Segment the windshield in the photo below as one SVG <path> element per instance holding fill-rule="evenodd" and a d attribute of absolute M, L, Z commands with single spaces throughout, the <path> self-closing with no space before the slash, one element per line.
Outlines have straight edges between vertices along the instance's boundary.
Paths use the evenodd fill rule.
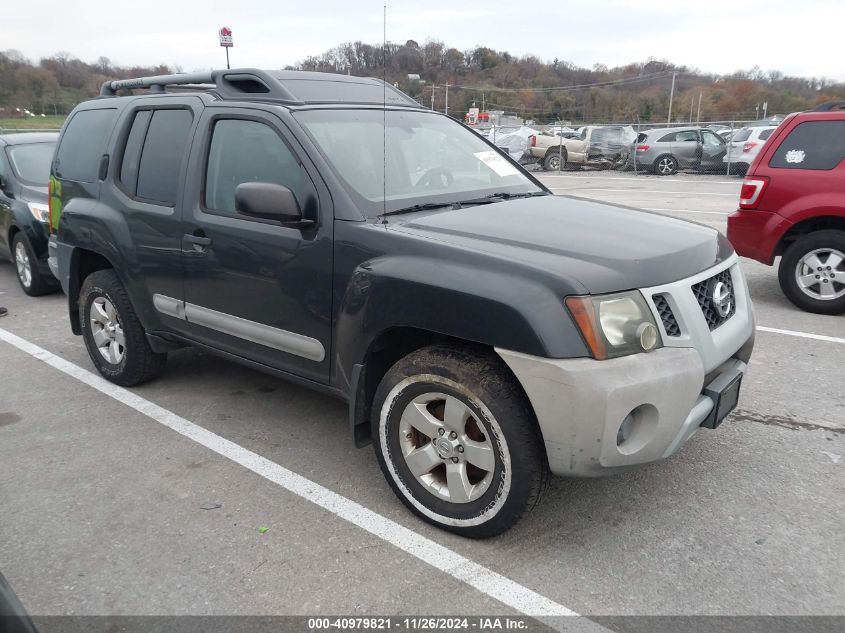
<path fill-rule="evenodd" d="M 376 217 L 386 208 L 388 212 L 420 203 L 450 203 L 497 193 L 521 194 L 542 191 L 521 170 L 482 140 L 477 134 L 447 117 L 420 111 L 346 110 L 314 110 L 298 112 L 295 116 L 313 139 L 367 217 Z"/>
<path fill-rule="evenodd" d="M 52 158 L 56 143 L 35 143 L 9 146 L 6 151 L 9 161 L 16 176 L 25 184 L 46 187 L 48 183 Z"/>

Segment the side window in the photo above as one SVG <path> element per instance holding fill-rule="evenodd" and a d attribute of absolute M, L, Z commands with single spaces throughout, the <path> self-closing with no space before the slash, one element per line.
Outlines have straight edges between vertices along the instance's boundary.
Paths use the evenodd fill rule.
<path fill-rule="evenodd" d="M 845 157 L 845 121 L 812 121 L 800 123 L 792 130 L 776 150 L 769 164 L 771 167 L 778 168 L 829 170 L 837 166 Z"/>
<path fill-rule="evenodd" d="M 235 214 L 235 188 L 243 182 L 266 182 L 279 184 L 288 187 L 294 194 L 299 204 L 303 206 L 300 165 L 283 140 L 269 125 L 255 121 L 227 119 L 217 121 L 214 126 L 209 149 L 205 183 L 204 204 L 207 209 L 225 213 Z"/>
<path fill-rule="evenodd" d="M 678 132 L 675 141 L 678 142 L 698 142 L 698 134 L 694 131 L 681 131 L 683 132 Z"/>
<path fill-rule="evenodd" d="M 153 111 L 149 124 L 140 157 L 137 180 L 137 197 L 170 205 L 175 204 L 182 162 L 185 153 L 192 122 L 192 112 L 186 109 L 164 109 Z"/>
<path fill-rule="evenodd" d="M 759 135 L 758 139 L 764 141 L 766 140 L 770 137 L 774 130 L 774 128 L 770 128 L 772 129 L 767 129 L 762 131 Z"/>
<path fill-rule="evenodd" d="M 749 139 L 752 131 L 750 128 L 742 128 L 734 133 L 730 140 L 733 142 L 743 142 Z"/>
<path fill-rule="evenodd" d="M 657 142 L 672 142 L 676 140 L 677 133 L 672 132 L 672 133 L 667 134 L 659 138 Z"/>
<path fill-rule="evenodd" d="M 120 169 L 120 181 L 131 195 L 135 196 L 140 162 L 141 149 L 152 113 L 149 109 L 136 112 L 125 146 Z"/>
<path fill-rule="evenodd" d="M 101 158 L 105 151 L 116 113 L 116 108 L 78 111 L 71 119 L 61 139 L 54 164 L 56 176 L 61 179 L 83 182 L 93 182 L 97 179 Z"/>
<path fill-rule="evenodd" d="M 717 147 L 723 145 L 723 141 L 715 134 L 707 130 L 703 130 L 702 133 L 703 144 L 709 146 Z"/>

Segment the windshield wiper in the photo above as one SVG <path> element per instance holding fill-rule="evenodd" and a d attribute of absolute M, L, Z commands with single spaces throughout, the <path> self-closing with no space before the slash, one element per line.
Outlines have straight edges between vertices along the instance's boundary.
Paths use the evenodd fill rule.
<path fill-rule="evenodd" d="M 551 195 L 546 192 L 542 191 L 536 191 L 538 192 L 516 193 L 507 193 L 509 192 L 494 193 L 485 197 L 490 198 L 499 198 L 505 200 L 518 198 L 531 197 Z"/>
<path fill-rule="evenodd" d="M 378 214 L 378 217 L 383 217 L 403 214 L 426 210 L 448 207 L 454 207 L 456 203 L 450 202 L 444 203 L 422 203 Z"/>
<path fill-rule="evenodd" d="M 551 195 L 542 191 L 537 192 L 525 193 L 509 193 L 507 192 L 495 193 L 479 198 L 442 203 L 421 203 L 379 214 L 379 217 L 383 217 L 410 213 L 427 210 L 450 207 L 453 209 L 459 209 L 465 206 L 488 204 L 510 199 L 518 198 Z"/>

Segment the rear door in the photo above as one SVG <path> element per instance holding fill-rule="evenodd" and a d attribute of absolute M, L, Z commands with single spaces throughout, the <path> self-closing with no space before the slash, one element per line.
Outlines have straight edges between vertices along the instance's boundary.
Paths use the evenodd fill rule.
<path fill-rule="evenodd" d="M 205 109 L 190 160 L 190 185 L 185 202 L 183 241 L 185 292 L 184 314 L 191 328 L 192 337 L 202 343 L 267 366 L 323 383 L 328 383 L 330 362 L 333 246 L 333 210 L 329 193 L 311 162 L 272 107 L 236 108 L 221 105 Z M 305 218 L 315 221 L 313 227 L 299 228 L 237 214 L 234 190 L 244 182 L 269 182 L 284 185 L 294 193 Z"/>
<path fill-rule="evenodd" d="M 186 334 L 187 328 L 184 320 L 152 308 L 165 296 L 180 300 L 183 294 L 181 260 L 181 215 L 179 203 L 183 194 L 187 156 L 196 123 L 202 110 L 202 101 L 196 97 L 153 97 L 134 100 L 124 113 L 118 125 L 118 136 L 114 144 L 111 169 L 112 177 L 101 192 L 100 203 L 117 211 L 125 227 L 124 240 L 117 239 L 121 254 L 123 282 L 131 286 L 131 294 L 144 300 L 135 308 L 154 316 L 154 321 L 146 320 L 148 329 L 158 329 L 157 319 L 165 330 Z"/>
<path fill-rule="evenodd" d="M 683 130 L 675 133 L 672 143 L 672 153 L 678 159 L 680 169 L 697 167 L 700 159 L 700 140 L 698 132 L 694 130 Z"/>
<path fill-rule="evenodd" d="M 4 143 L 0 142 L 0 255 L 11 259 L 11 248 L 7 241 L 9 230 L 13 220 L 12 205 L 12 199 L 11 183 L 9 179 L 10 170 L 5 161 Z"/>

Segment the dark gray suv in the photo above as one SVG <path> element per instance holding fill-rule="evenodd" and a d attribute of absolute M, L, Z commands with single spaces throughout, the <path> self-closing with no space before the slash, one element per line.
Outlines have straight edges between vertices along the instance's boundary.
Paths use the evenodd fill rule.
<path fill-rule="evenodd" d="M 399 498 L 417 515 L 443 528 L 472 537 L 492 536 L 510 527 L 538 502 L 551 474 L 593 477 L 668 458 L 701 428 L 715 428 L 735 406 L 753 342 L 753 311 L 738 258 L 724 237 L 707 227 L 625 208 L 554 195 L 493 144 L 451 118 L 428 110 L 379 80 L 328 74 L 235 69 L 105 83 L 101 98 L 78 105 L 65 124 L 53 164 L 55 251 L 73 332 L 82 336 L 94 366 L 110 381 L 129 386 L 155 377 L 172 349 L 188 344 L 341 398 L 349 403 L 349 432 L 358 446 L 372 442 L 384 475 Z M 116 90 L 151 88 L 148 94 L 115 96 Z M 203 85 L 168 93 L 167 86 L 187 83 Z"/>

